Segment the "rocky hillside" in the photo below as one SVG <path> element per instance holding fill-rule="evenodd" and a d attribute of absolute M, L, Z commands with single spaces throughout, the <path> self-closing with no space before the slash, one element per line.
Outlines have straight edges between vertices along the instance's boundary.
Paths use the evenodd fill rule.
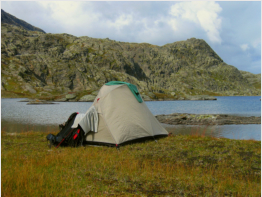
<path fill-rule="evenodd" d="M 45 33 L 42 29 L 35 27 L 28 23 L 20 19 L 19 19 L 12 15 L 6 12 L 2 9 L 1 10 L 1 23 L 5 23 L 13 25 L 24 28 L 24 29 L 32 31 L 37 31 Z"/>
<path fill-rule="evenodd" d="M 145 43 L 140 44 L 120 42 L 108 39 L 98 39 L 87 37 L 77 37 L 67 34 L 47 34 L 37 31 L 29 31 L 17 26 L 1 23 L 2 30 L 1 33 L 1 55 L 2 97 L 15 97 L 19 96 L 68 100 L 65 96 L 60 96 L 70 93 L 74 99 L 79 100 L 82 96 L 90 94 L 95 95 L 97 90 L 106 82 L 114 80 L 126 81 L 135 84 L 143 95 L 144 99 L 183 99 L 193 97 L 197 95 L 260 95 L 261 79 L 260 75 L 255 75 L 251 73 L 240 71 L 235 67 L 227 64 L 220 58 L 204 40 L 192 38 L 185 41 L 176 42 L 162 46 L 158 46 Z"/>
<path fill-rule="evenodd" d="M 244 71 L 240 71 L 244 78 L 246 78 L 250 84 L 254 87 L 258 89 L 261 89 L 261 74 L 253 74 L 249 72 Z"/>

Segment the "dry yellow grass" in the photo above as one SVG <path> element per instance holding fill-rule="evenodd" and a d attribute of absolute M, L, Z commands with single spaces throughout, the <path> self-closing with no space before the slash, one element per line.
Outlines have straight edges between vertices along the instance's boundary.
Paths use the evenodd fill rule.
<path fill-rule="evenodd" d="M 2 132 L 1 162 L 2 166 L 1 173 L 1 196 L 126 196 L 260 196 L 261 186 L 260 164 L 261 146 L 258 141 L 220 139 L 200 136 L 176 136 L 160 139 L 157 143 L 153 141 L 122 146 L 119 151 L 115 148 L 107 147 L 88 146 L 75 148 L 61 147 L 57 149 L 48 147 L 45 137 L 48 133 L 30 132 L 12 135 Z"/>

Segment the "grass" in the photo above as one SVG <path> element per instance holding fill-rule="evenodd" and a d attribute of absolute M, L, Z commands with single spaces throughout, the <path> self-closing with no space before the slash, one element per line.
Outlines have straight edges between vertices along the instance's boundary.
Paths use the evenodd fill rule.
<path fill-rule="evenodd" d="M 118 149 L 110 147 L 86 146 L 77 148 L 61 147 L 57 149 L 48 147 L 46 140 L 47 132 L 28 132 L 12 135 L 2 131 L 1 136 L 1 165 L 1 193 L 2 197 L 13 196 L 261 196 L 261 142 L 252 140 L 234 140 L 210 137 L 205 137 L 201 135 L 180 135 L 163 138 L 157 142 L 151 141 L 123 146 Z"/>

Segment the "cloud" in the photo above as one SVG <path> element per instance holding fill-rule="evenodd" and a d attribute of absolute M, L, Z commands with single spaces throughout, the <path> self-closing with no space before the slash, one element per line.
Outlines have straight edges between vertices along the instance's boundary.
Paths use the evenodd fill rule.
<path fill-rule="evenodd" d="M 177 41 L 186 40 L 193 37 L 205 40 L 216 53 L 228 64 L 235 66 L 239 69 L 255 73 L 261 73 L 261 2 L 255 1 L 207 1 L 203 2 L 169 1 L 1 1 L 1 8 L 7 12 L 33 25 L 42 29 L 48 33 L 67 33 L 76 36 L 88 36 L 94 38 L 109 38 L 117 41 L 143 43 L 148 43 L 160 46 Z"/>
<path fill-rule="evenodd" d="M 241 45 L 240 46 L 243 51 L 245 51 L 249 49 L 249 48 L 248 44 L 243 44 Z"/>
<path fill-rule="evenodd" d="M 251 42 L 251 45 L 255 48 L 261 48 L 261 39 L 259 38 L 255 39 Z"/>
<path fill-rule="evenodd" d="M 37 2 L 41 5 L 46 9 L 51 10 L 51 15 L 50 17 L 55 21 L 56 21 L 67 30 L 71 30 L 78 27 L 82 25 L 88 24 L 94 20 L 96 20 L 98 16 L 94 13 L 90 14 L 89 10 L 83 10 L 83 5 L 87 6 L 91 2 L 73 1 L 39 1 Z"/>
<path fill-rule="evenodd" d="M 201 27 L 206 33 L 210 41 L 214 43 L 218 43 L 220 44 L 222 40 L 221 39 L 219 31 L 220 31 L 222 18 L 218 15 L 222 10 L 218 3 L 211 1 L 205 1 L 203 2 L 199 1 L 196 1 L 192 2 L 185 2 L 177 3 L 171 6 L 170 14 L 175 18 L 171 19 L 169 23 L 171 24 L 174 31 L 178 31 L 178 27 L 181 25 L 177 23 L 183 23 L 192 22 Z"/>
<path fill-rule="evenodd" d="M 66 23 L 68 22 L 71 23 L 72 18 L 75 22 L 75 17 L 77 17 L 77 12 L 79 15 L 79 10 L 81 13 L 81 6 L 82 2 L 62 1 L 39 1 L 38 3 L 44 7 L 45 9 L 49 9 L 52 10 L 52 17 L 56 19 L 62 21 L 60 22 Z"/>
<path fill-rule="evenodd" d="M 126 26 L 130 25 L 133 21 L 133 16 L 130 14 L 123 14 L 121 15 L 113 21 L 108 21 L 107 25 L 110 27 L 112 27 L 118 30 L 118 32 L 120 31 Z"/>
<path fill-rule="evenodd" d="M 47 9 L 51 10 L 51 18 L 58 23 L 59 23 L 61 27 L 60 32 L 64 32 L 72 34 L 76 36 L 83 36 L 100 37 L 104 38 L 123 33 L 123 32 L 131 29 L 130 25 L 135 23 L 138 24 L 137 19 L 135 20 L 132 12 L 121 12 L 119 8 L 119 10 L 115 10 L 114 3 L 110 2 L 104 2 L 102 5 L 101 2 L 71 1 L 39 1 L 39 5 L 40 4 Z"/>

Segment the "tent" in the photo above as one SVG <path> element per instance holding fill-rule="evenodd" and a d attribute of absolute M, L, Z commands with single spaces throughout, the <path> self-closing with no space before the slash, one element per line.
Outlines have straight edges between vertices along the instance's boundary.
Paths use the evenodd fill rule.
<path fill-rule="evenodd" d="M 154 138 L 160 136 L 167 136 L 168 132 L 161 125 L 148 108 L 144 101 L 142 99 L 135 85 L 129 83 L 117 81 L 111 81 L 102 86 L 92 105 L 85 114 L 78 114 L 79 118 L 76 117 L 75 127 L 79 126 L 85 131 L 85 143 L 103 143 L 117 146 L 134 140 L 148 138 Z"/>

